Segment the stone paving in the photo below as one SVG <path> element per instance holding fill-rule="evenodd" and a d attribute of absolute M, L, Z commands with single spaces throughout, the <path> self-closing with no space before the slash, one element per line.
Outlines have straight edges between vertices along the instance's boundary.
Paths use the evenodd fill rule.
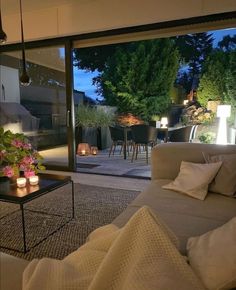
<path fill-rule="evenodd" d="M 149 164 L 146 163 L 146 157 L 145 153 L 142 148 L 140 153 L 138 154 L 138 158 L 132 163 L 131 161 L 132 153 L 128 154 L 126 160 L 124 159 L 123 154 L 120 154 L 120 148 L 117 148 L 116 153 L 109 158 L 109 149 L 104 150 L 99 152 L 96 156 L 91 155 L 87 156 L 82 156 L 76 155 L 77 172 L 84 173 L 90 173 L 108 175 L 123 176 L 143 178 L 150 178 L 150 156 L 149 159 Z M 40 150 L 40 154 L 44 157 L 44 161 L 45 165 L 53 164 L 61 166 L 66 166 L 68 163 L 68 150 L 66 146 L 63 146 L 41 151 Z M 151 148 L 149 146 L 149 157 L 151 152 Z"/>
<path fill-rule="evenodd" d="M 109 150 L 98 151 L 98 155 L 94 156 L 91 155 L 87 156 L 82 156 L 76 155 L 77 165 L 77 172 L 90 173 L 103 174 L 107 174 L 121 176 L 135 177 L 150 178 L 151 173 L 150 170 L 150 156 L 149 159 L 149 164 L 146 163 L 146 153 L 142 150 L 138 155 L 138 159 L 131 162 L 132 153 L 128 154 L 126 161 L 124 158 L 122 153 L 121 155 L 118 148 L 114 155 L 109 156 Z M 150 155 L 150 149 L 149 147 L 149 157 Z"/>

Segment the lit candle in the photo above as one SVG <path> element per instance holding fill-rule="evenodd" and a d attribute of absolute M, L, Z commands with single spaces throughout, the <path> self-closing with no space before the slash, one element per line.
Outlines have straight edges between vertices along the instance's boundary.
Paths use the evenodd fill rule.
<path fill-rule="evenodd" d="M 85 155 L 86 153 L 86 151 L 85 150 L 81 150 L 81 155 Z"/>
<path fill-rule="evenodd" d="M 95 147 L 91 147 L 91 154 L 93 155 L 97 155 L 97 151 L 98 151 L 97 147 L 93 146 Z"/>
<path fill-rule="evenodd" d="M 22 177 L 21 178 L 17 178 L 17 185 L 20 189 L 21 188 L 26 186 L 26 178 Z"/>
<path fill-rule="evenodd" d="M 30 186 L 31 185 L 37 185 L 39 180 L 39 177 L 37 176 L 33 176 L 29 177 Z"/>

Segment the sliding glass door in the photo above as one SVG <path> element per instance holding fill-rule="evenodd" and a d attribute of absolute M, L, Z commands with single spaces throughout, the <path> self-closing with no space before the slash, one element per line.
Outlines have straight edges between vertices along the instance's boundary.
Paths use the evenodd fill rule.
<path fill-rule="evenodd" d="M 72 116 L 69 113 L 71 104 L 68 105 L 68 99 L 66 85 L 65 46 L 51 46 L 29 49 L 26 50 L 27 69 L 31 79 L 31 85 L 26 87 L 20 85 L 19 80 L 21 61 L 21 51 L 14 51 L 1 53 L 0 64 L 0 125 L 6 130 L 8 129 L 14 132 L 21 132 L 28 136 L 33 145 L 41 154 L 44 158 L 44 162 L 47 168 L 62 169 L 69 169 L 69 157 L 68 138 L 72 135 L 67 132 L 72 129 L 70 125 Z"/>

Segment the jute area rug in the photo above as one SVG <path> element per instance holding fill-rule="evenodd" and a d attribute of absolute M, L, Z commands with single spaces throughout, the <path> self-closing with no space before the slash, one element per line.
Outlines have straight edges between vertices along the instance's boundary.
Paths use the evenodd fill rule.
<path fill-rule="evenodd" d="M 27 246 L 31 248 L 29 252 L 25 254 L 12 250 L 5 249 L 2 247 L 9 247 L 18 250 L 23 250 L 23 243 L 21 219 L 21 213 L 18 205 L 0 202 L 0 251 L 29 260 L 35 258 L 48 257 L 61 259 L 77 249 L 86 241 L 88 234 L 98 227 L 111 223 L 127 206 L 140 192 L 126 190 L 106 188 L 79 184 L 75 184 L 75 219 L 70 221 L 71 213 L 71 186 L 67 185 L 30 202 L 25 205 L 25 217 Z M 40 244 L 35 245 L 67 221 L 70 222 L 50 236 Z"/>

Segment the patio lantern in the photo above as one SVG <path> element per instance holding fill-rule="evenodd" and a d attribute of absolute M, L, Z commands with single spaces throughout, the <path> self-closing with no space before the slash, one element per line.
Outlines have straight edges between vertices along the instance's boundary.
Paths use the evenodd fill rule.
<path fill-rule="evenodd" d="M 217 108 L 217 116 L 219 119 L 219 124 L 218 131 L 217 135 L 216 144 L 220 144 L 225 145 L 227 144 L 227 118 L 230 117 L 231 113 L 231 106 L 229 105 L 218 105 Z"/>
<path fill-rule="evenodd" d="M 98 148 L 95 146 L 91 146 L 91 154 L 93 155 L 97 155 L 98 151 Z"/>
<path fill-rule="evenodd" d="M 168 122 L 168 118 L 166 117 L 162 117 L 161 120 L 161 128 L 167 128 Z"/>
<path fill-rule="evenodd" d="M 90 147 L 88 143 L 80 143 L 79 145 L 78 143 L 77 154 L 81 156 L 85 156 L 90 154 Z"/>

